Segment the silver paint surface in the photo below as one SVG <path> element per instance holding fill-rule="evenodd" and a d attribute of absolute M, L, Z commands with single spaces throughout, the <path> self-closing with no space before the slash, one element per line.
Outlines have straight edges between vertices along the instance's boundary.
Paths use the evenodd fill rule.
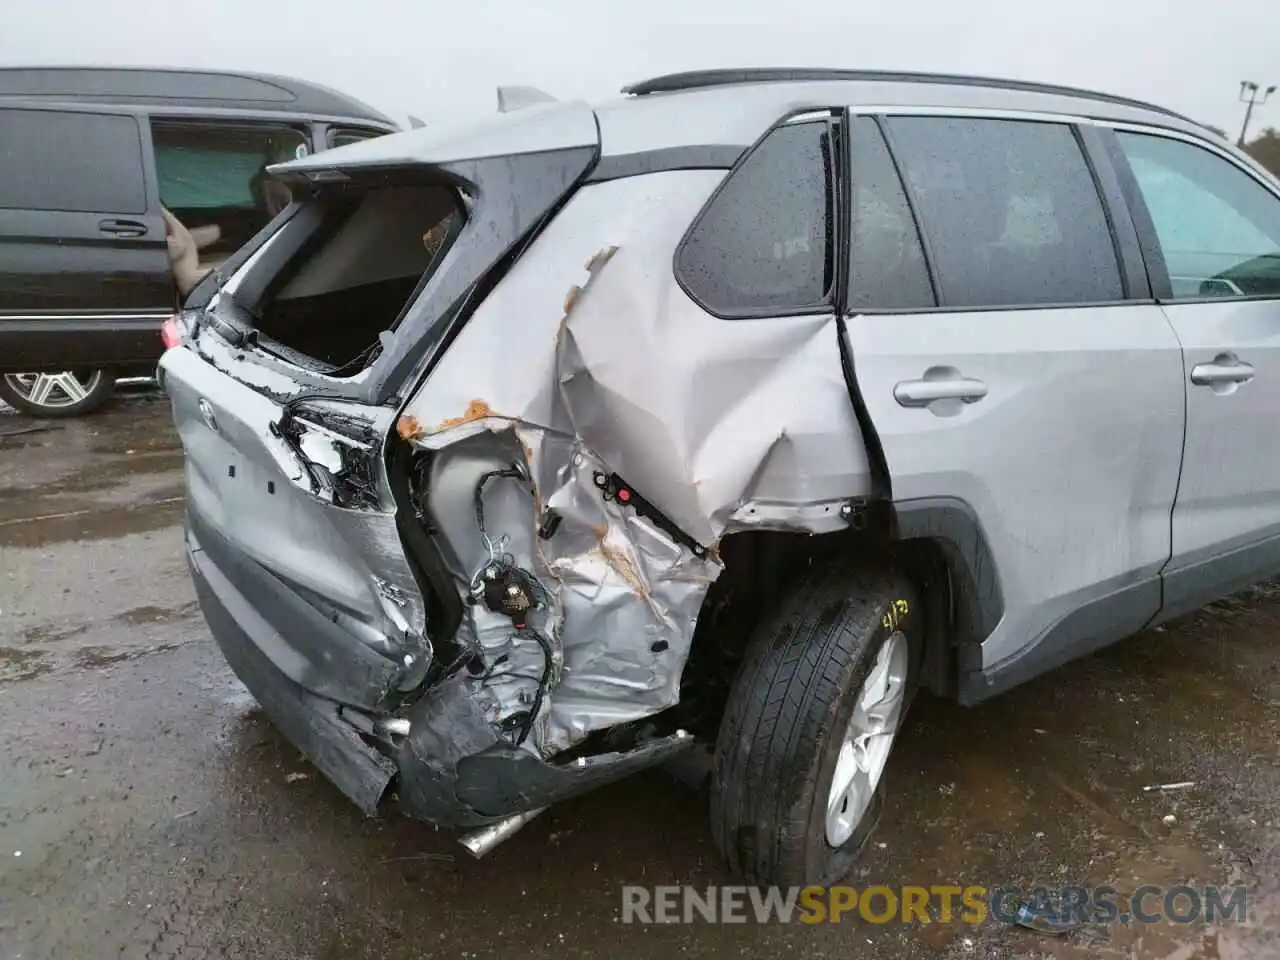
<path fill-rule="evenodd" d="M 737 530 L 764 529 L 823 532 L 843 527 L 838 508 L 846 499 L 870 492 L 870 472 L 840 366 L 834 315 L 724 322 L 702 312 L 679 287 L 669 265 L 679 238 L 724 173 L 688 170 L 584 187 L 473 315 L 443 359 L 404 410 L 423 430 L 416 443 L 437 456 L 427 497 L 455 560 L 457 585 L 463 593 L 490 557 L 473 517 L 472 492 L 481 473 L 522 464 L 533 482 L 497 479 L 485 487 L 485 528 L 516 567 L 531 572 L 547 592 L 547 607 L 529 618 L 553 642 L 554 679 L 527 747 L 550 756 L 597 730 L 646 717 L 679 702 L 679 683 L 703 599 L 721 569 L 715 549 L 722 537 Z M 461 637 L 490 663 L 502 717 L 528 710 L 544 658 L 536 642 L 515 638 L 510 621 L 480 605 L 468 606 Z M 701 559 L 631 508 L 602 498 L 595 475 L 615 474 L 711 553 Z M 548 508 L 561 518 L 553 537 L 540 541 L 535 530 Z"/>

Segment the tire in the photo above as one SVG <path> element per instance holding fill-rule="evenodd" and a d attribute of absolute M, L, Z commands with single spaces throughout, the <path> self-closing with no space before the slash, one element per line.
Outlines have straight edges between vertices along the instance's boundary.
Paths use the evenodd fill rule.
<path fill-rule="evenodd" d="M 115 382 L 114 372 L 106 368 L 97 368 L 89 370 L 0 375 L 0 399 L 21 412 L 40 418 L 70 418 L 90 413 L 102 407 L 112 395 Z"/>
<path fill-rule="evenodd" d="M 868 734 L 860 754 L 850 742 L 841 776 L 849 769 L 847 758 L 860 755 L 869 768 L 879 763 L 880 774 L 913 695 L 919 669 L 923 619 L 916 587 L 900 573 L 844 570 L 819 571 L 788 594 L 774 614 L 756 628 L 728 701 L 719 732 L 711 785 L 711 824 L 714 842 L 731 869 L 751 883 L 785 886 L 834 883 L 848 874 L 879 816 L 884 778 L 867 773 L 853 802 L 833 805 L 841 812 L 828 830 L 828 805 L 837 768 L 861 695 L 881 691 L 901 690 L 897 716 L 883 718 L 889 739 Z"/>

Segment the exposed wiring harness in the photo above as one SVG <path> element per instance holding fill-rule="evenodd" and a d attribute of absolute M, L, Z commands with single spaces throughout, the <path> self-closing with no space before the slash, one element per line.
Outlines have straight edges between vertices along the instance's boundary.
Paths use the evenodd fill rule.
<path fill-rule="evenodd" d="M 494 672 L 507 659 L 504 654 L 484 671 L 481 681 L 529 680 L 537 683 L 532 705 L 524 718 L 514 746 L 519 747 L 527 740 L 543 703 L 553 670 L 554 654 L 549 640 L 539 631 L 527 625 L 523 615 L 528 606 L 527 599 L 533 599 L 536 607 L 546 607 L 551 600 L 547 591 L 532 575 L 516 567 L 515 557 L 506 550 L 506 537 L 492 538 L 486 528 L 483 498 L 485 487 L 494 479 L 512 479 L 528 483 L 528 472 L 517 464 L 506 468 L 488 471 L 478 478 L 474 493 L 475 519 L 489 560 L 472 577 L 471 590 L 473 598 L 484 597 L 487 607 L 511 617 L 518 638 L 531 638 L 538 644 L 543 656 L 543 669 L 540 677 L 520 672 Z M 512 606 L 495 599 L 485 587 L 485 582 L 495 584 L 503 593 L 512 589 L 526 601 L 524 606 Z"/>

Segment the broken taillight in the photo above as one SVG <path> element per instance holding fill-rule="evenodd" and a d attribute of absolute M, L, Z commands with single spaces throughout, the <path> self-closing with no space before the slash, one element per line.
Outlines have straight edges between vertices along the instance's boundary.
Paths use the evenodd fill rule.
<path fill-rule="evenodd" d="M 183 334 L 182 327 L 176 315 L 165 320 L 161 328 L 161 338 L 166 349 L 171 349 L 180 345 L 183 339 Z"/>

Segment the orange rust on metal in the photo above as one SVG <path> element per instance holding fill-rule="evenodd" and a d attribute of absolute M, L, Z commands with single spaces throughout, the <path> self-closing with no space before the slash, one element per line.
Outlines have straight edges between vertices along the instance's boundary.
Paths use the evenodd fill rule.
<path fill-rule="evenodd" d="M 638 596 L 647 603 L 652 604 L 648 588 L 643 578 L 638 571 L 627 551 L 609 543 L 602 537 L 599 546 L 601 553 L 610 567 L 631 586 Z"/>
<path fill-rule="evenodd" d="M 419 439 L 425 435 L 425 431 L 417 419 L 410 415 L 404 415 L 397 420 L 396 427 L 397 432 L 401 439 L 408 441 Z"/>
<path fill-rule="evenodd" d="M 496 412 L 484 401 L 480 399 L 472 399 L 468 405 L 465 412 L 459 417 L 447 418 L 440 423 L 436 430 L 442 430 L 463 425 L 478 420 L 496 416 Z"/>
<path fill-rule="evenodd" d="M 565 315 L 569 314 L 581 292 L 581 288 L 574 284 L 565 295 L 563 306 L 563 311 Z"/>

